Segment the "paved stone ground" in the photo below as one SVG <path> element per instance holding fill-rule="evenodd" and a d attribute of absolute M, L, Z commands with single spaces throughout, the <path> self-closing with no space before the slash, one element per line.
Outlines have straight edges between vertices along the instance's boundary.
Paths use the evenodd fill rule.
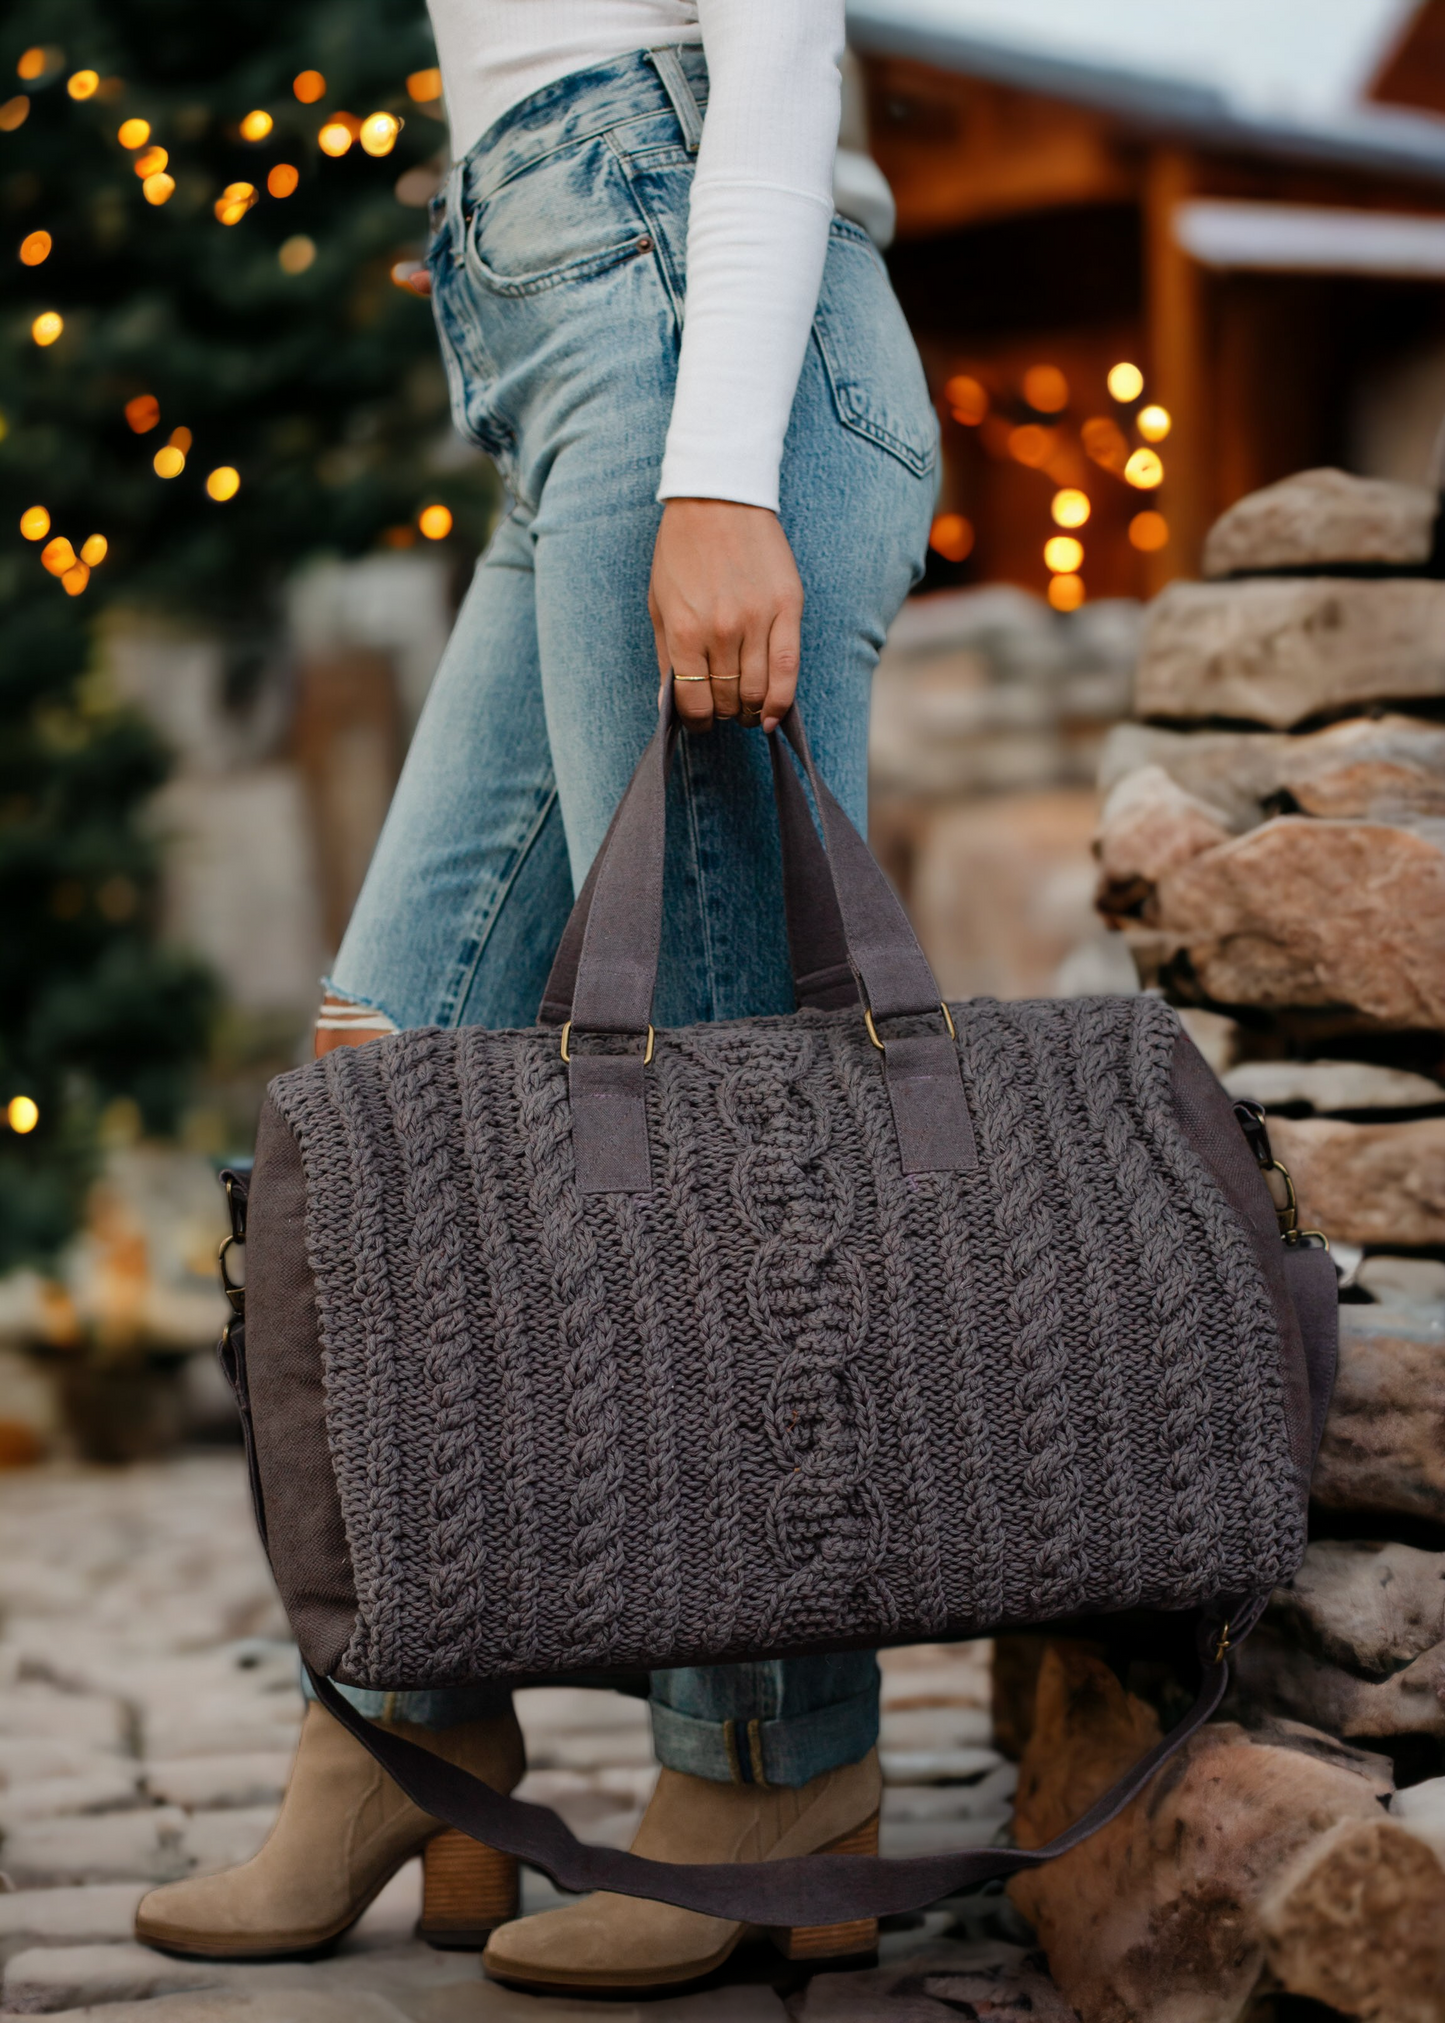
<path fill-rule="evenodd" d="M 240 1460 L 226 1453 L 121 1472 L 65 1467 L 0 1476 L 0 1861 L 11 1888 L 0 1896 L 1 2012 L 146 2023 L 531 2023 L 636 2014 L 634 2005 L 549 2001 L 508 1992 L 483 1981 L 474 1955 L 437 1953 L 413 1940 L 420 1864 L 403 1870 L 329 1960 L 299 1965 L 229 1966 L 172 1961 L 129 1940 L 130 1914 L 147 1885 L 244 1860 L 267 1833 L 281 1794 L 301 1712 L 294 1652 L 253 1531 Z M 1014 1772 L 989 1745 L 987 1647 L 918 1647 L 887 1656 L 884 1704 L 884 1852 L 903 1855 L 990 1841 L 1007 1821 Z M 544 1687 L 518 1696 L 531 1767 L 522 1793 L 555 1804 L 581 1836 L 625 1846 L 654 1779 L 645 1707 L 620 1695 Z M 797 2011 L 802 1989 L 772 1952 L 742 1953 L 720 1985 L 686 1998 L 645 2005 L 657 2023 L 786 2023 L 784 2002 Z M 948 1951 L 980 1960 L 1025 1937 L 1002 1898 L 988 1895 L 953 1902 L 884 1933 L 883 1967 Z M 543 1877 L 526 1874 L 525 1909 L 561 1901 Z"/>

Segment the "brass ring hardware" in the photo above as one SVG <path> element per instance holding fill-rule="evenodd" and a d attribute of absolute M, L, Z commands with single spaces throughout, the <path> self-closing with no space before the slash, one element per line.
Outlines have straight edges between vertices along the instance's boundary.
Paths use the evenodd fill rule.
<path fill-rule="evenodd" d="M 1230 1636 L 1230 1625 L 1227 1621 L 1222 1627 L 1214 1653 L 1212 1662 L 1217 1664 L 1223 1661 L 1225 1655 L 1231 1647 Z"/>
<path fill-rule="evenodd" d="M 1292 1177 L 1286 1166 L 1276 1158 L 1272 1158 L 1262 1169 L 1266 1174 L 1272 1172 L 1279 1174 L 1283 1180 L 1286 1198 L 1285 1207 L 1275 1209 L 1281 1236 L 1286 1243 L 1296 1243 L 1299 1237 L 1297 1197 Z"/>
<path fill-rule="evenodd" d="M 886 1052 L 886 1045 L 878 1036 L 870 1007 L 865 1007 L 864 1016 L 865 1024 L 870 1041 L 881 1052 Z M 949 1038 L 955 1041 L 957 1037 L 954 1023 L 946 1003 L 940 1000 L 939 1007 L 943 1017 Z"/>
<path fill-rule="evenodd" d="M 560 1055 L 564 1063 L 570 1064 L 569 1037 L 573 1022 L 570 1018 L 562 1025 L 560 1039 Z M 654 1056 L 655 1035 L 653 1026 L 649 1023 L 647 1027 L 647 1034 L 643 1065 L 651 1064 Z"/>
<path fill-rule="evenodd" d="M 238 1245 L 244 1250 L 244 1238 L 230 1232 L 221 1241 L 218 1251 L 218 1263 L 222 1290 L 233 1313 L 241 1316 L 244 1312 L 245 1282 L 238 1283 L 231 1278 L 228 1267 L 228 1256 L 233 1247 Z"/>

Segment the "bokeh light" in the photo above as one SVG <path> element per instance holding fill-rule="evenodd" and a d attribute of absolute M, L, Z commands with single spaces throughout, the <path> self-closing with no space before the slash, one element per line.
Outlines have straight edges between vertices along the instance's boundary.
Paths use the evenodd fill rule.
<path fill-rule="evenodd" d="M 50 573 L 59 576 L 74 565 L 77 559 L 71 543 L 65 536 L 57 536 L 46 544 L 40 556 L 42 564 Z"/>
<path fill-rule="evenodd" d="M 1081 566 L 1084 556 L 1084 549 L 1080 541 L 1070 535 L 1058 535 L 1050 538 L 1045 544 L 1043 552 L 1046 567 L 1052 572 L 1058 574 L 1075 574 Z"/>
<path fill-rule="evenodd" d="M 298 74 L 293 81 L 293 94 L 301 104 L 312 104 L 318 101 L 325 95 L 326 81 L 322 73 L 313 69 L 307 69 Z"/>
<path fill-rule="evenodd" d="M 344 155 L 351 147 L 353 137 L 349 127 L 339 120 L 332 120 L 324 124 L 318 132 L 318 144 L 323 153 L 334 158 Z"/>
<path fill-rule="evenodd" d="M 45 48 L 40 46 L 32 46 L 23 52 L 16 65 L 17 74 L 23 81 L 32 82 L 41 77 L 49 66 L 48 54 Z"/>
<path fill-rule="evenodd" d="M 149 176 L 163 171 L 168 167 L 169 156 L 166 149 L 157 145 L 147 147 L 136 156 L 133 165 L 134 171 L 139 178 L 144 179 Z"/>
<path fill-rule="evenodd" d="M 283 199 L 290 197 L 299 185 L 299 171 L 290 163 L 280 163 L 273 166 L 268 174 L 266 186 L 269 194 L 274 198 Z"/>
<path fill-rule="evenodd" d="M 362 122 L 359 138 L 363 150 L 372 157 L 380 158 L 390 153 L 394 147 L 402 125 L 398 118 L 386 112 L 374 112 Z"/>
<path fill-rule="evenodd" d="M 247 113 L 241 121 L 239 129 L 242 137 L 249 142 L 258 142 L 264 139 L 271 133 L 274 123 L 272 116 L 262 109 L 256 109 Z"/>
<path fill-rule="evenodd" d="M 1090 458 L 1104 468 L 1117 474 L 1123 472 L 1130 453 L 1127 439 L 1115 421 L 1107 417 L 1090 417 L 1082 426 L 1080 433 L 1084 449 Z"/>
<path fill-rule="evenodd" d="M 125 419 L 134 433 L 143 434 L 158 425 L 161 412 L 159 402 L 153 394 L 146 393 L 135 396 L 127 402 L 124 409 Z"/>
<path fill-rule="evenodd" d="M 1037 424 L 1025 424 L 1012 430 L 1008 439 L 1008 452 L 1015 460 L 1031 468 L 1039 468 L 1047 461 L 1052 450 L 1054 439 L 1053 431 Z"/>
<path fill-rule="evenodd" d="M 79 558 L 92 568 L 98 566 L 105 558 L 108 552 L 108 541 L 104 535 L 96 533 L 88 537 L 82 545 Z"/>
<path fill-rule="evenodd" d="M 213 205 L 214 216 L 225 226 L 236 225 L 258 201 L 258 193 L 255 186 L 248 182 L 236 182 L 227 186 Z"/>
<path fill-rule="evenodd" d="M 59 578 L 67 594 L 73 597 L 82 593 L 88 584 L 90 576 L 90 569 L 84 561 L 77 559 Z"/>
<path fill-rule="evenodd" d="M 129 150 L 142 148 L 150 138 L 151 128 L 149 121 L 139 117 L 132 117 L 125 120 L 118 129 L 117 138 L 121 146 Z"/>
<path fill-rule="evenodd" d="M 57 312 L 48 310 L 35 317 L 31 325 L 31 333 L 34 341 L 38 346 L 46 347 L 57 341 L 64 329 L 63 317 Z"/>
<path fill-rule="evenodd" d="M 1039 412 L 1054 414 L 1060 413 L 1067 407 L 1069 399 L 1069 386 L 1064 374 L 1057 366 L 1042 364 L 1030 368 L 1025 372 L 1022 384 L 1024 397 L 1030 407 Z"/>
<path fill-rule="evenodd" d="M 1066 613 L 1077 610 L 1085 601 L 1086 593 L 1082 578 L 1075 574 L 1053 576 L 1048 586 L 1047 601 L 1055 611 Z"/>
<path fill-rule="evenodd" d="M 971 553 L 975 543 L 975 530 L 967 517 L 956 513 L 945 513 L 936 517 L 931 525 L 929 546 L 949 562 L 960 563 Z"/>
<path fill-rule="evenodd" d="M 67 83 L 67 91 L 72 100 L 83 101 L 95 95 L 100 83 L 99 75 L 94 69 L 82 69 L 72 74 Z"/>
<path fill-rule="evenodd" d="M 24 124 L 30 110 L 30 101 L 27 95 L 17 95 L 0 105 L 0 131 L 7 132 L 15 131 Z"/>
<path fill-rule="evenodd" d="M 1137 550 L 1147 553 L 1156 552 L 1167 545 L 1169 538 L 1168 524 L 1163 515 L 1156 511 L 1146 510 L 1134 516 L 1129 525 L 1128 536 L 1131 543 Z"/>
<path fill-rule="evenodd" d="M 1172 426 L 1172 418 L 1167 409 L 1157 404 L 1150 404 L 1141 409 L 1136 416 L 1136 424 L 1141 435 L 1150 443 L 1158 443 L 1167 437 Z"/>
<path fill-rule="evenodd" d="M 193 438 L 192 431 L 187 427 L 182 426 L 175 429 L 167 440 L 170 446 L 180 451 L 183 455 L 188 453 L 192 446 Z"/>
<path fill-rule="evenodd" d="M 38 266 L 50 255 L 53 243 L 51 235 L 48 231 L 38 230 L 27 235 L 21 243 L 19 255 L 22 264 L 29 266 Z"/>
<path fill-rule="evenodd" d="M 442 540 L 450 533 L 453 525 L 453 515 L 445 504 L 435 503 L 423 508 L 418 515 L 417 523 L 420 531 L 425 538 L 432 540 Z"/>
<path fill-rule="evenodd" d="M 174 193 L 176 186 L 174 178 L 164 171 L 146 176 L 142 186 L 143 194 L 147 202 L 155 206 L 164 205 Z"/>
<path fill-rule="evenodd" d="M 1142 448 L 1134 451 L 1125 464 L 1123 475 L 1128 483 L 1138 489 L 1153 489 L 1162 483 L 1164 476 L 1164 466 L 1158 454 L 1152 449 Z"/>
<path fill-rule="evenodd" d="M 166 479 L 172 479 L 180 475 L 185 467 L 185 453 L 170 443 L 157 451 L 153 459 L 153 468 L 157 476 Z"/>
<path fill-rule="evenodd" d="M 432 103 L 442 98 L 442 82 L 439 68 L 431 67 L 411 73 L 406 77 L 406 87 L 408 94 L 414 102 L 424 104 Z"/>
<path fill-rule="evenodd" d="M 1078 528 L 1087 523 L 1092 509 L 1088 495 L 1079 489 L 1070 487 L 1056 493 L 1051 503 L 1051 516 L 1057 526 L 1070 529 Z"/>
<path fill-rule="evenodd" d="M 286 274 L 294 276 L 306 272 L 313 264 L 316 257 L 316 243 L 307 235 L 296 235 L 283 242 L 277 253 L 278 264 Z"/>
<path fill-rule="evenodd" d="M 237 470 L 230 466 L 221 466 L 213 470 L 206 479 L 206 490 L 209 497 L 220 504 L 235 497 L 240 488 L 241 479 Z"/>
<path fill-rule="evenodd" d="M 1109 369 L 1106 382 L 1111 397 L 1122 404 L 1129 404 L 1138 398 L 1144 388 L 1144 375 L 1138 366 L 1131 362 L 1121 361 Z"/>
<path fill-rule="evenodd" d="M 50 530 L 51 520 L 49 512 L 43 505 L 35 505 L 25 510 L 20 517 L 19 528 L 23 538 L 32 542 L 43 540 Z"/>
<path fill-rule="evenodd" d="M 38 1106 L 32 1098 L 26 1095 L 18 1095 L 9 1100 L 6 1116 L 10 1129 L 20 1135 L 25 1135 L 34 1130 L 38 1123 L 40 1114 Z"/>
<path fill-rule="evenodd" d="M 954 375 L 945 383 L 944 394 L 955 420 L 966 426 L 978 426 L 986 417 L 989 410 L 989 395 L 983 384 L 969 374 Z"/>

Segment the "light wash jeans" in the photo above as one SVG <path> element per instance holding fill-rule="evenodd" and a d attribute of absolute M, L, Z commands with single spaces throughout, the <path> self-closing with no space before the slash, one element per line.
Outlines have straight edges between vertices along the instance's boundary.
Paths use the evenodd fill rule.
<path fill-rule="evenodd" d="M 672 399 L 683 308 L 687 209 L 707 78 L 700 47 L 629 55 L 558 81 L 507 113 L 454 171 L 434 210 L 433 301 L 458 429 L 498 461 L 512 500 L 462 606 L 329 983 L 336 992 L 383 1011 L 399 1026 L 531 1025 L 565 917 L 654 724 L 658 676 L 645 594 L 660 510 L 654 496 Z M 877 254 L 861 229 L 835 218 L 813 332 L 794 405 L 781 476 L 781 516 L 805 586 L 800 694 L 818 763 L 860 829 L 865 818 L 869 680 L 889 623 L 921 568 L 933 495 L 937 427 L 914 346 Z M 792 1009 L 768 755 L 763 735 L 729 724 L 682 743 L 670 790 L 664 952 L 653 1019 L 670 1026 Z M 650 1698 L 660 1761 L 708 1778 L 796 1785 L 864 1754 L 877 1736 L 877 1666 L 871 1653 L 655 1673 Z M 365 1711 L 444 1726 L 494 1709 L 495 1694 L 352 1695 Z"/>

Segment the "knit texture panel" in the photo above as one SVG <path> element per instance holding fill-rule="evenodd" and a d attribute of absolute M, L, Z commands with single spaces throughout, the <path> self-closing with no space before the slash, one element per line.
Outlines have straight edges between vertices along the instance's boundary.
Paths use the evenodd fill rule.
<path fill-rule="evenodd" d="M 648 1667 L 982 1631 L 1131 1606 L 1174 1608 L 1276 1585 L 1299 1564 L 1305 1518 L 1285 1421 L 1278 1322 L 1246 1231 L 1177 1121 L 1170 1088 L 1178 1021 L 1158 1000 L 1138 998 L 955 1006 L 961 1068 L 979 1146 L 976 1172 L 902 1174 L 879 1056 L 853 1010 L 660 1031 L 646 1081 L 653 1192 L 581 1196 L 575 1185 L 567 1073 L 553 1032 L 412 1031 L 330 1054 L 271 1085 L 303 1151 L 334 1469 L 357 1582 L 358 1624 L 341 1673 L 354 1684 L 419 1687 L 594 1667 Z"/>

